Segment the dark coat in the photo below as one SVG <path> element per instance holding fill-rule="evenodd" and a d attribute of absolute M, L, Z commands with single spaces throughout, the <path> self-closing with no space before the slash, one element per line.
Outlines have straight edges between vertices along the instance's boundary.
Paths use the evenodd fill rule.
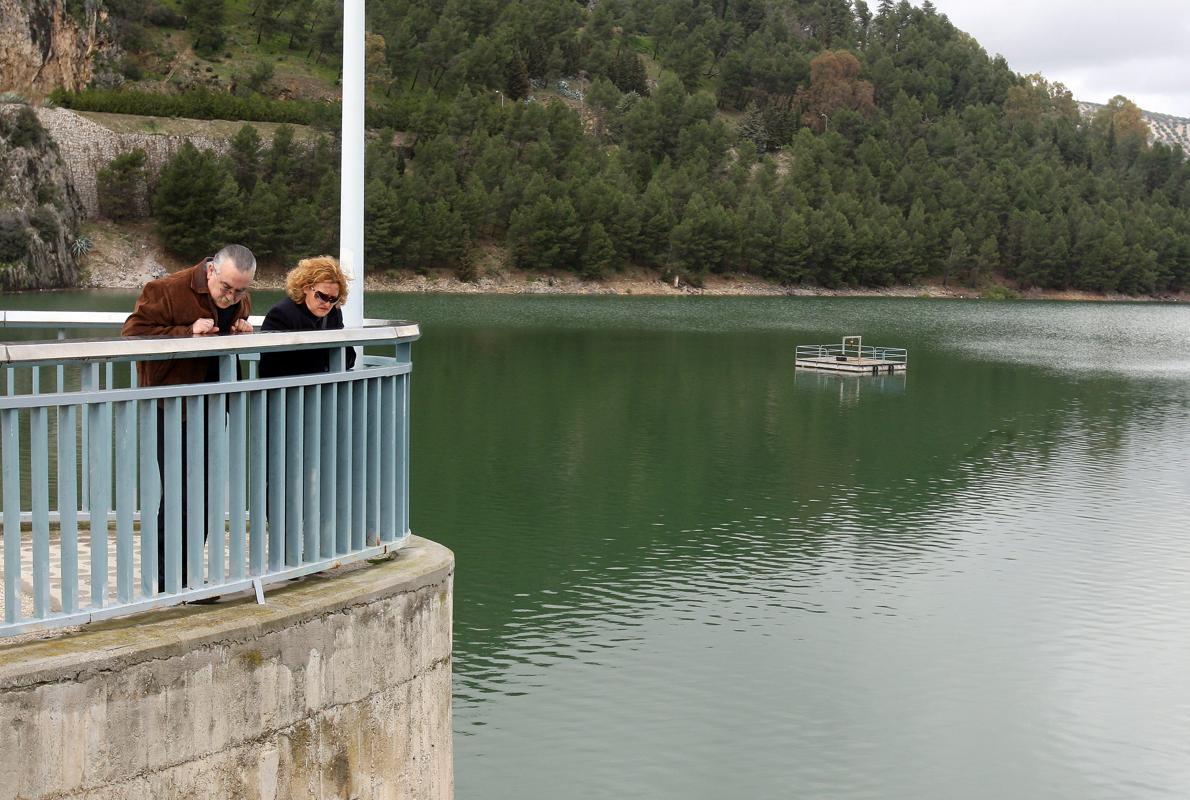
<path fill-rule="evenodd" d="M 206 270 L 209 258 L 194 266 L 149 282 L 144 286 L 133 310 L 123 325 L 122 336 L 192 336 L 192 323 L 201 318 L 219 319 L 219 310 L 211 297 L 208 287 Z M 206 382 L 217 372 L 217 357 L 163 359 L 137 361 L 138 382 L 144 387 Z M 239 300 L 231 323 L 247 318 L 251 311 L 251 298 L 246 294 Z"/>
<path fill-rule="evenodd" d="M 344 328 L 342 310 L 335 306 L 325 317 L 319 318 L 309 311 L 304 304 L 300 304 L 287 297 L 269 309 L 260 331 L 286 331 L 335 330 Z M 332 348 L 265 352 L 260 356 L 259 377 L 267 378 L 316 373 L 329 371 Z M 347 347 L 347 368 L 351 369 L 354 365 L 356 356 L 354 347 Z"/>

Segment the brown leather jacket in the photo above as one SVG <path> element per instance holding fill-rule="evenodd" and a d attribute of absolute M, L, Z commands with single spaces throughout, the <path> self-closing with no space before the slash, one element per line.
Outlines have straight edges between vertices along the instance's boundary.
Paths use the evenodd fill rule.
<path fill-rule="evenodd" d="M 218 319 L 218 310 L 210 295 L 206 270 L 208 259 L 195 266 L 149 282 L 144 286 L 133 311 L 125 321 L 122 330 L 123 336 L 192 336 L 191 325 L 200 318 Z M 137 362 L 138 381 L 143 387 L 205 382 L 215 370 L 216 359 L 211 357 L 142 361 Z M 234 321 L 247 318 L 251 311 L 251 298 L 246 295 L 240 299 Z"/>

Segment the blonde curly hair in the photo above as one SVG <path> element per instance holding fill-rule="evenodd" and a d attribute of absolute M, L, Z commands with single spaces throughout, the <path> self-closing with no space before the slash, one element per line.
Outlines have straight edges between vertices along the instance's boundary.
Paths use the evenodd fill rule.
<path fill-rule="evenodd" d="M 296 303 L 303 303 L 305 289 L 316 284 L 327 282 L 337 283 L 339 288 L 338 294 L 339 298 L 337 305 L 344 305 L 348 292 L 347 278 L 335 258 L 328 256 L 318 256 L 300 260 L 296 266 L 286 274 L 286 294 Z"/>

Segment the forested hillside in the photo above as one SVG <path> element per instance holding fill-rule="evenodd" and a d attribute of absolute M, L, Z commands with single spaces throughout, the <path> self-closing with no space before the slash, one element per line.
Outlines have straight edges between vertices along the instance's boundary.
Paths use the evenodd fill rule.
<path fill-rule="evenodd" d="M 976 286 L 1003 280 L 1019 285 L 1144 293 L 1183 289 L 1190 280 L 1190 170 L 1181 149 L 1147 141 L 1149 132 L 1136 106 L 1121 96 L 1086 119 L 1067 90 L 1038 76 L 1017 76 L 931 4 L 822 0 L 600 0 L 592 9 L 573 0 L 372 0 L 369 4 L 369 119 L 375 133 L 368 151 L 367 243 L 369 263 L 382 268 L 456 267 L 468 275 L 476 247 L 499 243 L 517 267 L 603 276 L 634 263 L 697 284 L 707 273 L 740 272 L 828 286 L 875 286 L 938 279 Z M 323 0 L 263 0 L 170 4 L 106 0 L 126 34 L 128 86 L 57 96 L 62 104 L 146 114 L 169 84 L 148 45 L 163 24 L 181 32 L 216 65 L 207 86 L 184 86 L 167 100 L 178 116 L 220 116 L 219 104 L 236 100 L 236 116 L 336 125 L 333 104 L 279 98 L 272 64 L 333 71 L 339 29 L 334 4 Z M 329 137 L 311 157 L 284 141 L 272 148 L 245 130 L 229 158 L 184 151 L 161 178 L 154 211 L 171 247 L 193 251 L 228 237 L 243 238 L 277 260 L 335 247 L 335 143 Z M 222 53 L 253 46 L 262 60 L 230 69 Z M 185 185 L 209 187 L 219 203 L 183 203 Z"/>

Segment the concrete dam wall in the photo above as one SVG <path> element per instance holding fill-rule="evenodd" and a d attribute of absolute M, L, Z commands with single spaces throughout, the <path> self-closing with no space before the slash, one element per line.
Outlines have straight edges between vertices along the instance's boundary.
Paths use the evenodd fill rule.
<path fill-rule="evenodd" d="M 451 704 L 451 675 L 453 554 L 440 545 L 415 537 L 395 558 L 310 576 L 269 592 L 264 606 L 251 597 L 228 598 L 215 605 L 190 605 L 86 626 L 51 636 L 0 643 L 0 798 L 160 799 L 165 798 L 398 798 L 449 800 L 453 795 Z"/>

